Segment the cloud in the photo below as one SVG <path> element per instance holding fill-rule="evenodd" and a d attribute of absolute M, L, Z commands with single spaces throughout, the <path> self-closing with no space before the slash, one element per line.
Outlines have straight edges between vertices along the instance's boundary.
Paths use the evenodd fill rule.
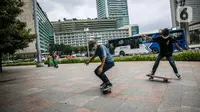
<path fill-rule="evenodd" d="M 171 27 L 171 20 L 170 7 L 169 0 L 128 0 L 128 5 L 130 21 L 130 24 L 138 24 L 140 28 L 140 32 L 146 32 L 163 28 L 167 27 Z M 92 18 L 96 18 L 97 16 L 96 4 L 96 0 L 38 0 L 38 1 L 43 9 L 47 14 L 50 20 L 52 21 L 56 21 L 59 19 L 68 18 L 66 19 L 76 18 L 81 19 Z"/>
<path fill-rule="evenodd" d="M 146 32 L 163 28 L 172 26 L 171 25 L 171 18 L 169 1 L 157 0 L 138 0 L 140 1 L 133 0 L 129 0 L 128 2 L 129 8 L 129 12 L 130 22 L 134 24 L 138 24 L 141 32 Z"/>

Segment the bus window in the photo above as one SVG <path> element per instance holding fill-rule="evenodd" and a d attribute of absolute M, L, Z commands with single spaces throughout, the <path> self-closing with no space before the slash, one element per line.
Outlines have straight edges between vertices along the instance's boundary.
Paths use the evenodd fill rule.
<path fill-rule="evenodd" d="M 183 39 L 183 31 L 172 31 L 169 33 L 173 36 L 175 36 L 173 37 L 177 40 L 179 40 Z"/>
<path fill-rule="evenodd" d="M 134 47 L 134 39 L 132 37 L 130 40 L 130 46 L 132 50 Z"/>
<path fill-rule="evenodd" d="M 139 42 L 138 38 L 134 38 L 134 48 L 139 48 Z"/>

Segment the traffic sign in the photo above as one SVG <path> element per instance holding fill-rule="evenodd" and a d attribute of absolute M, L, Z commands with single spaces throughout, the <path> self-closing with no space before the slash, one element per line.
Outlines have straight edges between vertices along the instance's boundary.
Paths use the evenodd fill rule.
<path fill-rule="evenodd" d="M 193 11 L 191 7 L 189 6 L 179 6 L 177 9 L 177 21 L 180 22 L 186 22 L 184 23 L 188 22 L 191 22 L 193 18 Z"/>

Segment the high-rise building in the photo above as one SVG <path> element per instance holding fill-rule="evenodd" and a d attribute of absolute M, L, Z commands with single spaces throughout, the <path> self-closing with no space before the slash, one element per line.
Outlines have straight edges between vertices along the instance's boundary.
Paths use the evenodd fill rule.
<path fill-rule="evenodd" d="M 83 20 L 71 19 L 68 20 L 66 19 L 63 21 L 53 21 L 52 24 L 54 28 L 55 35 L 55 39 L 54 40 L 55 44 L 60 44 L 62 43 L 67 45 L 78 46 L 86 46 L 89 39 L 94 39 L 103 44 L 106 44 L 108 39 L 119 38 L 121 38 L 131 36 L 129 33 L 130 29 L 128 27 L 126 28 L 117 29 L 116 23 L 116 19 L 87 19 Z M 87 31 L 83 29 L 88 29 L 86 28 L 90 29 Z"/>
<path fill-rule="evenodd" d="M 66 32 L 79 31 L 83 31 L 86 27 L 90 29 L 91 30 L 109 29 L 115 29 L 117 28 L 116 24 L 116 20 L 114 19 L 100 19 L 102 20 L 96 19 L 81 19 L 83 20 L 79 19 L 66 19 L 63 21 L 53 21 L 51 22 L 53 26 L 54 30 L 54 32 Z"/>
<path fill-rule="evenodd" d="M 199 11 L 200 7 L 200 0 L 170 0 L 171 12 L 172 22 L 172 26 L 175 27 L 179 26 L 179 23 L 176 19 L 177 15 L 176 11 L 178 6 L 188 6 L 192 7 L 193 13 L 193 20 L 188 24 L 194 24 L 200 21 L 200 9 Z"/>
<path fill-rule="evenodd" d="M 184 27 L 186 32 L 186 38 L 188 46 L 190 44 L 195 44 L 200 43 L 200 37 L 199 33 L 200 29 L 199 25 L 200 19 L 200 0 L 170 0 L 171 11 L 172 27 L 182 27 L 180 28 Z M 186 24 L 184 25 L 180 23 L 176 20 L 177 16 L 177 12 L 176 11 L 178 7 L 179 6 L 190 6 L 192 9 L 193 13 L 192 16 L 193 14 L 192 20 L 189 24 L 189 26 Z"/>
<path fill-rule="evenodd" d="M 131 25 L 127 25 L 123 27 L 119 28 L 120 29 L 129 29 L 129 35 L 132 36 L 138 34 L 139 34 L 139 26 L 136 24 L 129 24 Z"/>
<path fill-rule="evenodd" d="M 129 25 L 129 18 L 128 9 L 127 0 L 96 0 L 97 13 L 98 17 L 98 18 L 102 19 L 103 18 L 115 18 L 117 21 L 117 25 L 118 29 L 120 27 L 126 26 L 124 25 Z"/>
<path fill-rule="evenodd" d="M 77 46 L 87 46 L 87 41 L 92 39 L 96 40 L 102 44 L 106 44 L 109 39 L 119 38 L 123 38 L 131 36 L 129 34 L 129 29 L 102 29 L 100 30 L 90 30 L 86 32 L 87 31 L 81 31 L 65 32 L 55 32 L 55 41 L 54 39 L 55 44 L 60 44 L 62 43 L 66 45 Z"/>
<path fill-rule="evenodd" d="M 37 10 L 36 14 L 37 14 L 38 23 L 35 23 L 37 24 L 38 24 L 40 43 L 40 47 L 41 53 L 45 53 L 48 52 L 49 48 L 49 46 L 53 41 L 54 43 L 54 38 L 53 27 L 46 14 L 42 9 L 39 4 L 38 2 L 36 5 L 36 10 Z M 34 13 L 33 6 L 33 0 L 21 0 L 26 4 L 22 7 L 23 11 L 23 12 L 19 17 L 20 20 L 27 23 L 27 28 L 29 28 L 31 29 L 31 33 L 36 34 L 35 29 L 35 25 L 34 27 L 35 21 L 34 22 L 33 11 Z M 19 50 L 15 53 L 17 54 L 32 55 L 36 55 L 36 40 L 33 41 L 33 42 L 28 45 L 30 46 L 22 50 Z"/>

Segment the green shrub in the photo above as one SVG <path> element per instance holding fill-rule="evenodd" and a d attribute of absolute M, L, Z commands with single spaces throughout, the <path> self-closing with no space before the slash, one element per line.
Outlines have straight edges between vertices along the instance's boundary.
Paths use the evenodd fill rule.
<path fill-rule="evenodd" d="M 200 61 L 200 52 L 196 51 L 187 51 L 177 54 L 175 54 L 173 55 L 175 60 L 178 61 Z M 116 57 L 114 58 L 115 62 L 130 61 L 155 61 L 156 59 L 156 55 L 136 55 L 132 56 L 128 56 L 120 57 Z M 76 58 L 74 59 L 64 59 L 60 61 L 57 60 L 57 61 L 59 64 L 74 63 L 84 63 L 88 60 L 90 59 L 88 58 Z M 3 64 L 3 66 L 13 66 L 30 65 L 36 65 L 36 63 L 34 62 L 17 62 L 15 63 L 11 63 Z M 96 58 L 92 61 L 93 63 L 100 62 L 100 59 L 99 58 Z M 48 64 L 48 62 L 46 61 L 43 63 Z M 166 58 L 163 58 L 163 60 L 166 60 Z"/>
<path fill-rule="evenodd" d="M 15 63 L 9 63 L 3 64 L 4 68 L 6 66 L 17 66 L 30 65 L 36 65 L 36 62 L 17 62 Z"/>
<path fill-rule="evenodd" d="M 175 54 L 174 57 L 176 61 L 200 61 L 200 52 L 196 51 L 185 51 L 187 52 L 183 52 L 179 54 Z"/>

